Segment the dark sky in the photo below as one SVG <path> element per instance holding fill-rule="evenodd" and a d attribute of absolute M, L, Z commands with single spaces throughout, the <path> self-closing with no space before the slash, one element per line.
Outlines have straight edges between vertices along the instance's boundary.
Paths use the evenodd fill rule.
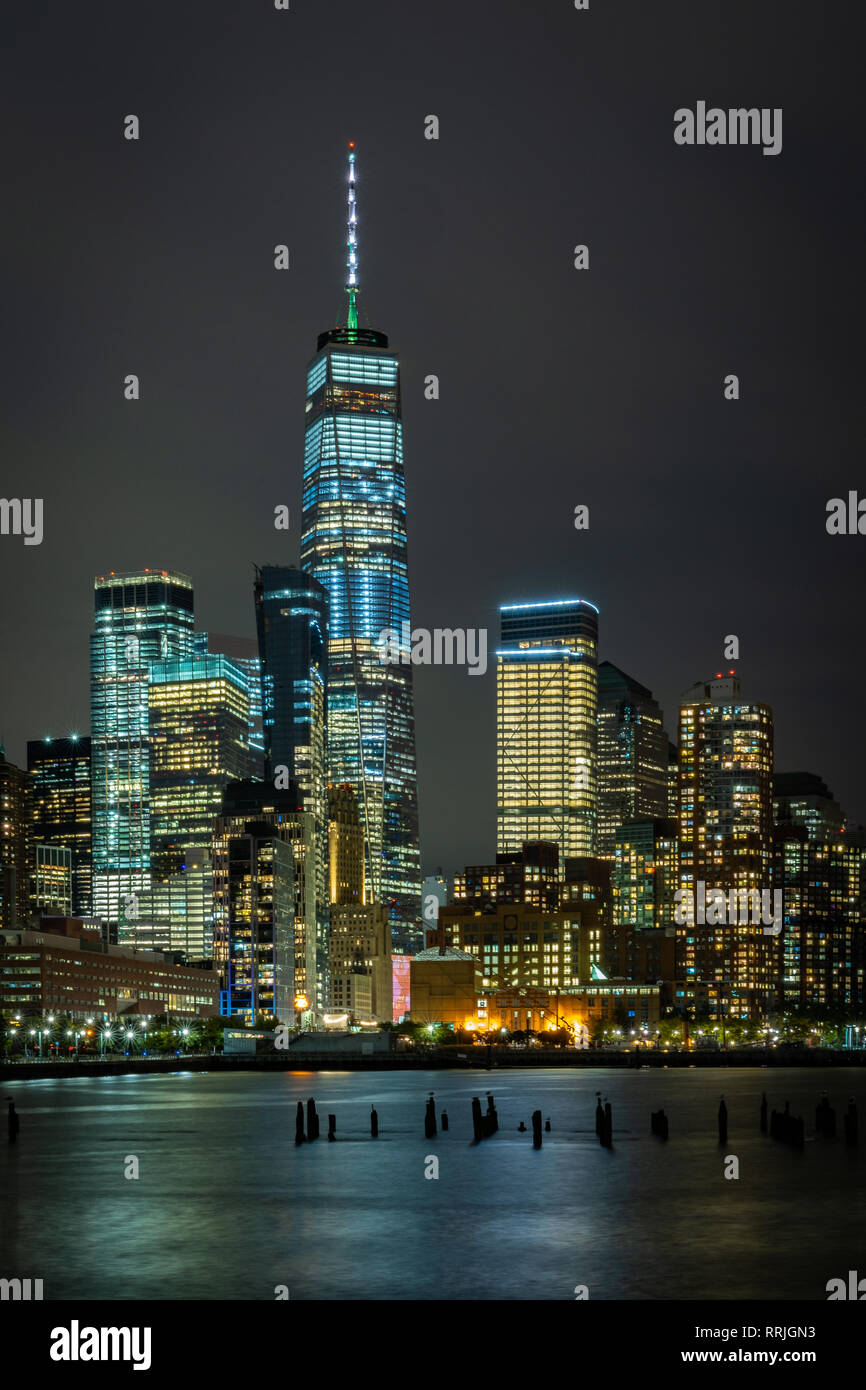
<path fill-rule="evenodd" d="M 253 635 L 252 562 L 298 560 L 305 367 L 320 332 L 343 314 L 344 147 L 357 141 L 362 320 L 387 332 L 401 355 L 413 622 L 424 627 L 487 627 L 495 649 L 499 603 L 583 595 L 600 606 L 601 653 L 655 691 L 673 735 L 679 693 L 721 666 L 723 636 L 739 635 L 744 695 L 773 705 L 778 768 L 822 774 L 852 817 L 864 820 L 862 538 L 826 535 L 826 500 L 861 486 L 863 151 L 857 6 L 792 0 L 594 0 L 583 14 L 568 0 L 292 0 L 288 14 L 266 0 L 24 0 L 4 6 L 2 287 L 3 495 L 45 499 L 43 545 L 0 536 L 3 599 L 0 722 L 10 758 L 23 762 L 26 738 L 89 728 L 88 655 L 94 573 L 149 565 L 192 575 L 199 628 Z M 482 680 L 454 667 L 415 671 L 423 871 L 491 858 L 495 847 L 493 666 Z M 756 147 L 677 147 L 672 113 L 701 99 L 714 106 L 783 107 L 783 153 L 767 158 Z M 293 532 L 274 532 L 273 507 L 292 507 Z M 123 377 L 140 374 L 142 400 L 123 401 Z M 590 272 L 573 270 L 574 244 L 590 245 Z M 273 246 L 288 243 L 292 269 L 273 270 Z M 139 143 L 122 139 L 126 113 L 141 118 Z M 723 377 L 740 375 L 741 400 L 723 400 Z M 440 375 L 441 400 L 424 401 L 425 374 Z M 590 505 L 590 531 L 572 526 L 577 503 Z M 427 113 L 441 118 L 439 142 L 423 139 Z"/>

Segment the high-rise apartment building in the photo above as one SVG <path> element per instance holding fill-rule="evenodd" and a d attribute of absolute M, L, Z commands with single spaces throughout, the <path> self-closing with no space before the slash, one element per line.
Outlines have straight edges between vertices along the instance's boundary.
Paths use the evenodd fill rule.
<path fill-rule="evenodd" d="M 34 845 L 68 848 L 71 858 L 71 908 L 61 915 L 81 917 L 88 916 L 92 908 L 91 871 L 91 737 L 72 734 L 66 738 L 49 737 L 27 743 L 27 763 L 32 785 L 32 832 Z"/>
<path fill-rule="evenodd" d="M 774 831 L 774 886 L 784 890 L 784 930 L 780 940 L 783 968 L 783 993 L 786 1007 L 802 1014 L 818 1007 L 861 1009 L 866 1003 L 866 933 L 861 919 L 866 881 L 866 847 L 859 837 L 839 833 L 831 837 L 809 838 L 805 827 L 788 824 Z"/>
<path fill-rule="evenodd" d="M 294 900 L 295 868 L 291 846 L 272 823 L 254 820 L 224 829 L 224 852 L 219 879 L 220 906 L 215 933 L 214 957 L 221 971 L 227 1013 L 243 1016 L 247 1023 L 255 1022 L 258 1015 L 275 1016 L 283 1023 L 293 1020 L 294 970 Z"/>
<path fill-rule="evenodd" d="M 358 325 L 358 269 L 354 147 L 349 147 L 347 323 L 319 334 L 317 353 L 308 367 L 301 566 L 323 586 L 329 597 L 328 672 L 328 781 L 353 786 L 364 833 L 368 895 L 386 906 L 398 939 L 420 940 L 420 869 L 412 664 L 382 662 L 382 634 L 389 632 L 403 634 L 410 618 L 399 362 L 384 333 Z"/>
<path fill-rule="evenodd" d="M 662 711 L 649 690 L 608 661 L 598 667 L 598 820 L 597 853 L 604 857 L 614 857 L 617 829 L 626 823 L 645 818 L 658 818 L 667 816 L 668 772 L 668 739 L 663 726 Z"/>
<path fill-rule="evenodd" d="M 233 907 L 230 886 L 230 842 L 233 836 L 248 836 L 250 823 L 271 827 L 292 853 L 294 869 L 292 990 L 305 994 L 309 1002 L 309 1017 L 314 1018 L 328 1007 L 327 941 L 319 914 L 316 890 L 317 841 L 314 815 L 301 808 L 301 794 L 294 784 L 277 789 L 270 782 L 238 781 L 229 784 L 225 791 L 221 813 L 215 824 L 212 850 L 214 882 L 214 952 L 224 978 L 230 955 Z"/>
<path fill-rule="evenodd" d="M 763 925 L 741 920 L 747 913 L 726 910 L 726 922 L 700 923 L 700 887 L 738 893 L 770 891 L 772 874 L 773 715 L 767 704 L 743 702 L 738 679 L 732 673 L 692 687 L 682 698 L 679 722 L 679 825 L 680 889 L 692 896 L 681 900 L 683 922 L 678 923 L 679 965 L 685 984 L 685 1007 L 693 1007 L 690 985 L 709 982 L 731 1017 L 762 1017 L 775 1003 L 778 990 L 777 936 L 764 931 Z"/>
<path fill-rule="evenodd" d="M 193 584 L 187 576 L 162 570 L 147 569 L 125 573 L 108 572 L 95 580 L 95 631 L 91 639 L 91 757 L 93 913 L 118 928 L 118 940 L 123 945 L 138 915 L 137 896 L 150 887 L 150 833 L 149 668 L 153 661 L 185 658 L 193 654 Z"/>
<path fill-rule="evenodd" d="M 596 840 L 597 806 L 597 677 L 598 609 L 585 599 L 503 605 L 501 609 L 501 641 L 497 656 L 497 852 L 517 852 L 526 841 L 556 842 L 562 857 L 593 854 Z"/>

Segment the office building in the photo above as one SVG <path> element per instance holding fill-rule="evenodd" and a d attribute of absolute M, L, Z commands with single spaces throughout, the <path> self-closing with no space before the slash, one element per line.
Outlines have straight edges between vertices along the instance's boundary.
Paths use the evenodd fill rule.
<path fill-rule="evenodd" d="M 497 852 L 516 853 L 524 842 L 545 840 L 557 843 L 562 857 L 593 853 L 596 840 L 597 800 L 597 671 L 598 609 L 584 599 L 503 605 L 501 609 L 501 641 L 497 656 Z"/>
<path fill-rule="evenodd" d="M 106 944 L 99 929 L 78 919 L 45 917 L 39 930 L 0 930 L 0 1010 L 9 1017 L 44 1019 L 49 1026 L 43 1033 L 43 1048 L 47 1052 L 52 1041 L 58 1041 L 65 1052 L 65 1039 L 56 1039 L 50 1031 L 50 1015 L 67 1015 L 74 1019 L 121 1020 L 141 1026 L 146 1019 L 163 1015 L 184 1019 L 214 1017 L 218 1012 L 218 977 L 213 970 L 178 963 L 171 955 Z"/>
<path fill-rule="evenodd" d="M 301 564 L 327 591 L 329 602 L 328 671 L 328 738 L 329 782 L 354 787 L 364 834 L 368 897 L 386 906 L 398 941 L 420 940 L 420 869 L 412 664 L 382 662 L 382 633 L 401 634 L 401 654 L 409 655 L 402 633 L 410 617 L 399 361 L 383 332 L 358 326 L 358 254 L 354 147 L 349 148 L 347 322 L 319 335 L 317 353 L 308 367 Z"/>
<path fill-rule="evenodd" d="M 158 924 L 169 924 L 169 949 L 181 950 L 191 959 L 210 958 L 213 948 L 213 881 L 210 853 L 214 827 L 228 782 L 244 778 L 249 766 L 249 701 L 247 677 L 240 667 L 226 656 L 200 650 L 181 660 L 155 660 L 149 667 L 150 888 L 138 895 L 138 921 L 129 927 L 126 938 L 146 945 L 145 934 Z"/>
<path fill-rule="evenodd" d="M 617 829 L 625 823 L 648 817 L 667 816 L 669 741 L 663 727 L 662 711 L 649 690 L 608 661 L 598 667 L 598 823 L 597 852 L 599 856 L 614 858 Z"/>
<path fill-rule="evenodd" d="M 149 669 L 152 662 L 188 658 L 193 652 L 193 586 L 188 577 L 163 570 L 145 570 L 101 575 L 95 580 L 95 631 L 91 639 L 91 756 L 93 913 L 100 918 L 117 926 L 120 944 L 126 940 L 138 917 L 137 897 L 150 887 L 150 822 Z"/>
<path fill-rule="evenodd" d="M 329 843 L 329 900 L 331 904 L 362 904 L 367 902 L 365 868 L 364 835 L 354 788 L 350 785 L 328 787 Z"/>
<path fill-rule="evenodd" d="M 348 1008 L 362 1019 L 373 1019 L 389 1023 L 393 1021 L 393 978 L 390 919 L 381 904 L 334 904 L 331 908 L 329 951 L 331 983 L 331 1004 L 334 1009 Z M 370 978 L 369 1011 L 365 1016 L 358 994 L 352 993 L 354 986 L 350 977 L 361 975 Z"/>
<path fill-rule="evenodd" d="M 33 789 L 32 828 L 34 844 L 67 847 L 71 853 L 72 909 L 63 915 L 87 916 L 92 905 L 91 866 L 91 737 L 72 734 L 65 738 L 49 737 L 27 743 L 27 765 Z"/>
<path fill-rule="evenodd" d="M 63 845 L 52 845 L 34 844 L 32 850 L 31 906 L 34 917 L 38 920 L 42 915 L 72 917 L 73 884 L 71 851 Z"/>

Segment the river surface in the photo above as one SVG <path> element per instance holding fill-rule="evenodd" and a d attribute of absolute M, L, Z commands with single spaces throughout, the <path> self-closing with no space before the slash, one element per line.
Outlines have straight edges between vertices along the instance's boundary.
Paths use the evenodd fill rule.
<path fill-rule="evenodd" d="M 292 1300 L 569 1300 L 585 1284 L 591 1299 L 826 1299 L 826 1282 L 856 1268 L 866 1277 L 866 1202 L 863 1179 L 866 1144 L 866 1075 L 862 1070 L 797 1069 L 596 1071 L 497 1069 L 485 1073 L 441 1072 L 191 1073 L 5 1081 L 1 1095 L 14 1099 L 22 1122 L 18 1141 L 0 1146 L 0 1277 L 42 1278 L 48 1299 L 272 1299 L 283 1284 Z M 806 1149 L 792 1150 L 759 1132 L 761 1090 L 778 1110 L 786 1099 L 806 1120 Z M 493 1091 L 501 1125 L 498 1134 L 473 1147 L 470 1098 Z M 294 1147 L 296 1102 L 314 1095 L 321 1118 L 321 1139 Z M 596 1088 L 613 1103 L 613 1151 L 600 1148 L 593 1124 Z M 822 1088 L 829 1088 L 840 1138 L 814 1138 L 814 1108 Z M 860 1104 L 861 1149 L 845 1148 L 841 1114 L 853 1093 Z M 430 1091 L 449 1118 L 449 1131 L 424 1139 L 424 1108 Z M 538 1107 L 552 1123 L 539 1152 L 517 1127 Z M 671 1124 L 667 1144 L 650 1135 L 650 1112 L 663 1106 Z M 729 1114 L 729 1141 L 719 1145 L 716 1110 L 723 1090 Z M 379 1139 L 369 1137 L 370 1106 L 379 1110 Z M 724 1178 L 728 1155 L 739 1159 L 739 1179 Z M 337 1143 L 327 1143 L 328 1113 L 337 1115 Z M 132 1155 L 138 1159 L 138 1179 L 124 1177 Z"/>

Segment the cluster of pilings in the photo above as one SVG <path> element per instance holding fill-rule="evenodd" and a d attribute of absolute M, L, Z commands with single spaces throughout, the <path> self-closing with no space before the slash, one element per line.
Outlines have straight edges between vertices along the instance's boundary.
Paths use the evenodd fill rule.
<path fill-rule="evenodd" d="M 310 1098 L 307 1103 L 306 1112 L 306 1134 L 304 1120 L 304 1104 L 299 1101 L 297 1105 L 295 1142 L 296 1146 L 305 1142 L 311 1142 L 319 1138 L 320 1130 L 319 1119 L 314 1098 Z M 336 1120 L 334 1116 L 329 1115 L 329 1140 L 334 1137 L 333 1131 L 335 1130 Z"/>
<path fill-rule="evenodd" d="M 596 1133 L 599 1138 L 601 1147 L 612 1148 L 612 1110 L 611 1103 L 607 1099 L 602 1107 L 601 1092 L 596 1092 L 597 1102 L 595 1116 L 595 1123 Z"/>
<path fill-rule="evenodd" d="M 487 1093 L 487 1112 L 482 1112 L 480 1098 L 474 1097 L 471 1104 L 473 1131 L 473 1141 L 477 1143 L 484 1139 L 493 1135 L 498 1129 L 498 1115 L 492 1094 Z"/>
<path fill-rule="evenodd" d="M 784 1111 L 769 1111 L 767 1096 L 763 1092 L 760 1109 L 760 1130 L 773 1138 L 802 1149 L 805 1139 L 804 1119 L 790 1115 L 790 1104 L 786 1100 Z M 493 1095 L 488 1092 L 486 1113 L 478 1096 L 471 1101 L 473 1142 L 477 1143 L 498 1131 L 498 1116 Z M 297 1103 L 295 1144 L 311 1142 L 319 1137 L 319 1119 L 314 1098 L 309 1098 L 306 1107 L 306 1133 L 304 1104 Z M 602 1147 L 612 1148 L 612 1108 L 609 1099 L 602 1104 L 602 1092 L 596 1092 L 595 1129 Z M 836 1137 L 836 1113 L 825 1091 L 821 1097 L 815 1111 L 815 1128 L 818 1135 L 827 1138 Z M 848 1146 L 857 1146 L 859 1141 L 858 1112 L 853 1096 L 843 1117 L 845 1141 Z M 650 1114 L 650 1130 L 653 1135 L 666 1140 L 669 1136 L 669 1120 L 664 1108 Z M 542 1124 L 545 1131 L 551 1132 L 550 1118 L 543 1122 L 542 1110 L 535 1110 L 530 1118 L 534 1149 L 542 1148 Z M 434 1096 L 431 1092 L 425 1108 L 424 1133 L 427 1139 L 436 1138 L 438 1128 Z M 722 1095 L 718 1111 L 719 1143 L 726 1144 L 728 1137 L 728 1110 Z M 378 1112 L 371 1106 L 370 1119 L 371 1138 L 378 1138 Z M 328 1140 L 336 1141 L 336 1115 L 328 1114 Z M 447 1112 L 442 1110 L 440 1122 L 443 1133 L 449 1129 Z M 17 1117 L 10 1103 L 10 1139 L 13 1123 L 17 1134 Z M 521 1120 L 517 1132 L 527 1133 L 527 1125 Z"/>

